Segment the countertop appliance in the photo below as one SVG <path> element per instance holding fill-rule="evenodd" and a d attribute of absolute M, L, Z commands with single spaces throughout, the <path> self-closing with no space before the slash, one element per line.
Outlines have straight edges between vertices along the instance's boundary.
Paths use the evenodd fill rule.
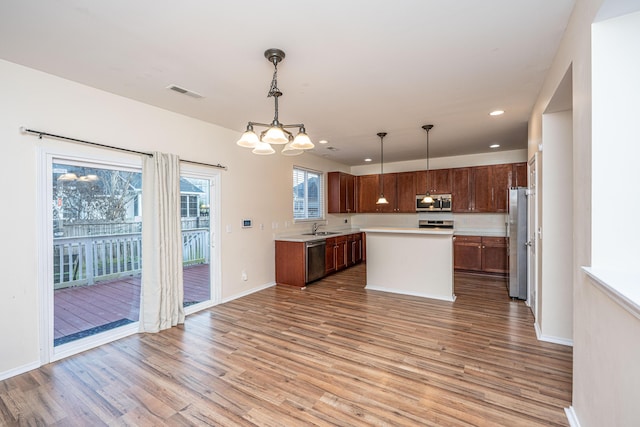
<path fill-rule="evenodd" d="M 453 229 L 454 225 L 453 220 L 424 220 L 420 219 L 418 223 L 418 228 L 441 229 Z"/>
<path fill-rule="evenodd" d="M 528 256 L 527 252 L 528 240 L 527 217 L 527 200 L 526 195 L 527 189 L 523 187 L 509 189 L 508 219 L 507 230 L 509 257 L 509 274 L 508 289 L 510 297 L 525 300 L 527 299 L 527 272 Z"/>
<path fill-rule="evenodd" d="M 305 243 L 306 254 L 305 261 L 305 283 L 309 283 L 324 277 L 325 271 L 326 239 L 318 240 L 309 241 Z"/>
<path fill-rule="evenodd" d="M 416 195 L 416 212 L 450 212 L 452 207 L 452 203 L 451 202 L 452 198 L 451 194 L 438 194 L 434 195 L 431 195 L 433 202 L 431 203 L 425 203 L 422 201 L 426 195 Z"/>

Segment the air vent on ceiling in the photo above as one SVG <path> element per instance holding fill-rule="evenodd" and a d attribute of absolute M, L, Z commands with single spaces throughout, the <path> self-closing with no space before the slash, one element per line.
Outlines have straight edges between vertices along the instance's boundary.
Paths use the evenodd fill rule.
<path fill-rule="evenodd" d="M 335 147 L 331 146 L 327 146 L 326 149 L 330 151 L 339 151 L 339 149 Z"/>
<path fill-rule="evenodd" d="M 180 87 L 176 85 L 170 85 L 166 87 L 168 89 L 176 92 L 182 94 L 198 99 L 204 98 L 203 96 L 197 93 L 184 88 Z"/>

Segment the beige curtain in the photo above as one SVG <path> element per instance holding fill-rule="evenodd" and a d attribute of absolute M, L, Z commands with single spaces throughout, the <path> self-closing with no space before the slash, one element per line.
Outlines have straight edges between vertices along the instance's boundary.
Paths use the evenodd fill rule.
<path fill-rule="evenodd" d="M 179 158 L 174 154 L 156 153 L 143 159 L 143 199 L 142 256 L 143 263 L 140 317 L 140 332 L 157 332 L 184 322 L 183 258 L 180 210 L 180 175 Z"/>

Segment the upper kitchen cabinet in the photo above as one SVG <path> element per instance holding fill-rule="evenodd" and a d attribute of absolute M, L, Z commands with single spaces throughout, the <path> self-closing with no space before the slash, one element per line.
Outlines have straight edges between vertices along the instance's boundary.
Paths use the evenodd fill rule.
<path fill-rule="evenodd" d="M 424 170 L 420 171 L 416 171 L 416 188 L 417 194 L 424 194 L 427 190 L 432 194 L 450 194 L 452 191 L 452 169 L 437 169 L 435 170 L 429 170 L 428 172 Z"/>
<path fill-rule="evenodd" d="M 513 163 L 513 181 L 511 185 L 513 187 L 528 187 L 528 170 L 526 161 L 521 163 Z"/>
<path fill-rule="evenodd" d="M 508 212 L 508 189 L 512 186 L 513 180 L 513 174 L 514 166 L 511 164 L 501 164 L 491 166 L 492 172 L 491 182 L 492 188 L 492 200 L 493 212 Z"/>
<path fill-rule="evenodd" d="M 452 212 L 471 212 L 472 208 L 471 192 L 472 194 L 471 184 L 472 168 L 457 168 L 452 170 L 451 174 L 452 176 Z"/>
<path fill-rule="evenodd" d="M 497 164 L 499 165 L 480 166 L 468 168 L 459 168 L 453 169 L 452 212 L 460 212 L 496 213 L 507 211 L 507 200 L 508 188 L 513 186 L 514 164 Z"/>
<path fill-rule="evenodd" d="M 376 202 L 379 196 L 379 175 L 364 175 L 356 177 L 357 187 L 358 213 L 373 213 L 378 212 L 378 206 Z"/>
<path fill-rule="evenodd" d="M 401 173 L 390 173 L 382 175 L 384 196 L 389 203 L 384 205 L 377 205 L 376 202 L 380 195 L 380 175 L 367 175 L 359 176 L 357 180 L 358 208 L 358 213 L 415 213 L 415 199 L 416 193 L 415 172 L 403 172 Z"/>
<path fill-rule="evenodd" d="M 416 213 L 416 172 L 403 172 L 396 174 L 396 212 L 403 213 Z"/>
<path fill-rule="evenodd" d="M 356 213 L 356 177 L 347 173 L 339 172 L 329 172 L 327 177 L 328 189 L 328 213 Z"/>

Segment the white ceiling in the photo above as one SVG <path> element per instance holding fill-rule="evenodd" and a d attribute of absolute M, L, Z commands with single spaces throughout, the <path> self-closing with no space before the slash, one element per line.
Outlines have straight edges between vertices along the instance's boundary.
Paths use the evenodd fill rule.
<path fill-rule="evenodd" d="M 565 28 L 575 0 L 394 0 L 333 0 L 313 1 L 287 0 L 196 0 L 186 1 L 164 0 L 1 0 L 0 5 L 0 58 L 238 131 L 238 137 L 248 121 L 269 122 L 273 119 L 273 100 L 266 97 L 274 68 L 262 55 L 267 48 L 284 49 L 287 58 L 278 66 L 281 123 L 304 123 L 316 146 L 315 153 L 351 165 L 363 164 L 366 156 L 379 161 L 379 139 L 375 133 L 385 130 L 385 163 L 426 157 L 426 134 L 421 128 L 422 124 L 435 124 L 430 134 L 430 156 L 435 157 L 489 152 L 489 144 L 499 143 L 502 151 L 527 147 L 527 120 Z M 165 89 L 172 83 L 205 96 L 198 100 Z M 496 108 L 507 111 L 503 116 L 491 117 L 487 114 Z M 317 144 L 321 138 L 330 141 L 326 146 Z"/>

